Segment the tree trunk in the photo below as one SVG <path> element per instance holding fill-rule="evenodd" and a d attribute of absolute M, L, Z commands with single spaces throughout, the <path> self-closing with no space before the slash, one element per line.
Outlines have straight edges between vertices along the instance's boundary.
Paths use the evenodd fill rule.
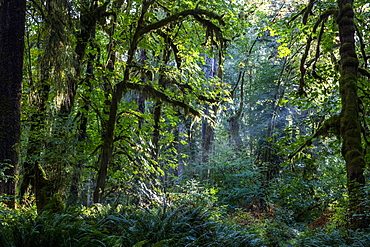
<path fill-rule="evenodd" d="M 117 84 L 115 86 L 112 93 L 112 99 L 110 103 L 108 116 L 108 120 L 105 126 L 101 158 L 100 157 L 98 176 L 94 192 L 93 199 L 95 203 L 102 201 L 106 182 L 106 178 L 108 171 L 109 164 L 110 164 L 113 152 L 113 145 L 114 133 L 116 121 L 118 106 L 123 94 L 123 92 L 127 90 L 126 86 L 129 80 L 130 74 L 130 67 L 126 67 L 123 73 L 123 80 Z M 142 34 L 140 32 L 140 27 L 142 27 L 144 22 L 144 15 L 152 3 L 144 1 L 142 5 L 141 16 L 138 22 L 137 28 L 135 31 L 129 47 L 127 57 L 126 64 L 130 64 L 133 62 L 135 53 L 138 45 L 138 41 Z"/>
<path fill-rule="evenodd" d="M 237 84 L 238 85 L 240 81 L 240 98 L 239 109 L 228 119 L 229 127 L 229 131 L 231 139 L 233 140 L 236 147 L 236 151 L 241 151 L 242 144 L 242 140 L 239 131 L 239 122 L 243 111 L 244 103 L 244 82 L 245 72 L 240 72 Z"/>
<path fill-rule="evenodd" d="M 138 108 L 137 110 L 142 114 L 146 113 L 145 112 L 146 104 L 145 102 L 146 102 L 145 96 L 140 92 L 139 91 L 137 100 Z M 147 56 L 147 52 L 145 49 L 141 49 L 140 52 L 140 64 L 145 65 L 146 60 L 148 59 Z M 144 120 L 141 116 L 138 121 L 139 129 L 143 128 Z M 141 78 L 141 80 L 144 84 L 147 80 L 146 76 L 144 73 Z"/>
<path fill-rule="evenodd" d="M 239 151 L 241 150 L 242 142 L 242 140 L 239 131 L 239 124 L 240 116 L 239 118 L 237 114 L 236 116 L 231 116 L 228 121 L 229 123 L 229 129 L 230 135 L 232 139 L 233 140 L 236 147 L 236 150 Z"/>
<path fill-rule="evenodd" d="M 93 90 L 91 81 L 94 80 L 94 63 L 96 59 L 96 54 L 90 54 L 86 55 L 86 50 L 89 43 L 91 48 L 95 48 L 96 28 L 96 23 L 100 17 L 97 13 L 97 10 L 104 12 L 106 11 L 106 5 L 98 6 L 98 2 L 95 1 L 90 4 L 89 9 L 87 9 L 81 13 L 80 21 L 81 29 L 77 36 L 77 42 L 75 50 L 76 52 L 76 60 L 77 60 L 75 68 L 77 77 L 72 81 L 72 88 L 76 90 L 69 94 L 70 98 L 66 97 L 63 103 L 60 111 L 60 115 L 65 116 L 70 114 L 72 110 L 75 96 L 81 73 L 83 61 L 86 56 L 88 55 L 85 76 L 83 83 L 88 86 L 88 93 L 92 94 Z M 73 164 L 73 171 L 70 188 L 69 200 L 70 204 L 74 204 L 78 203 L 81 174 L 83 163 L 80 159 L 77 163 Z M 79 145 L 78 152 L 84 153 L 84 144 L 88 136 L 87 132 L 88 120 L 87 113 L 90 109 L 90 103 L 86 102 L 80 108 L 84 110 L 80 112 L 81 116 L 78 126 L 78 139 Z M 95 12 L 95 15 L 90 14 Z"/>
<path fill-rule="evenodd" d="M 338 0 L 338 4 L 340 11 L 337 21 L 338 23 L 341 46 L 340 51 L 341 63 L 341 75 L 339 83 L 342 106 L 340 117 L 340 131 L 342 139 L 342 154 L 346 162 L 347 180 L 349 199 L 349 210 L 350 226 L 355 229 L 359 228 L 368 227 L 368 222 L 365 216 L 365 210 L 363 188 L 365 184 L 365 179 L 364 175 L 365 163 L 362 145 L 361 128 L 359 114 L 359 101 L 357 92 L 358 68 L 359 62 L 357 58 L 355 44 L 355 26 L 354 19 L 353 0 Z"/>
<path fill-rule="evenodd" d="M 209 155 L 211 151 L 212 146 L 212 142 L 214 138 L 214 129 L 213 127 L 208 120 L 204 117 L 203 116 L 202 127 L 202 159 L 202 163 L 207 163 L 209 159 Z M 217 76 L 218 68 L 217 59 L 208 57 L 206 57 L 206 65 L 203 71 L 204 71 L 206 78 L 207 79 L 211 79 L 216 77 Z M 205 114 L 210 116 L 209 111 L 209 105 L 206 105 Z"/>
<path fill-rule="evenodd" d="M 46 196 L 44 192 L 43 186 L 47 184 L 47 181 L 43 175 L 42 167 L 40 163 L 40 156 L 42 151 L 45 146 L 45 134 L 46 112 L 47 104 L 50 92 L 50 81 L 51 61 L 48 59 L 52 51 L 51 46 L 47 41 L 46 45 L 45 52 L 40 58 L 40 69 L 41 73 L 39 82 L 31 86 L 34 96 L 30 100 L 30 104 L 35 110 L 30 115 L 30 135 L 28 140 L 28 144 L 26 148 L 26 155 L 24 163 L 22 165 L 22 177 L 19 195 L 21 199 L 22 199 L 28 188 L 31 184 L 34 194 L 35 192 L 37 210 L 40 211 L 46 201 Z"/>
<path fill-rule="evenodd" d="M 1 0 L 0 3 L 0 170 L 4 173 L 5 177 L 0 177 L 0 193 L 11 198 L 5 202 L 11 207 L 14 207 L 15 201 L 15 188 L 16 182 L 14 177 L 17 170 L 18 162 L 18 156 L 17 145 L 20 141 L 20 111 L 21 89 L 23 70 L 24 36 L 25 26 L 25 16 L 26 0 L 15 1 L 7 0 Z"/>
<path fill-rule="evenodd" d="M 162 111 L 162 102 L 159 100 L 155 103 L 153 112 L 154 128 L 152 136 L 152 143 L 153 147 L 152 154 L 152 158 L 157 162 L 158 162 L 160 149 L 160 142 L 159 144 L 160 138 L 160 130 L 161 132 L 160 122 Z"/>
<path fill-rule="evenodd" d="M 153 159 L 157 162 L 158 162 L 160 149 L 160 143 L 159 143 L 161 136 L 160 137 L 161 128 L 160 123 L 162 112 L 163 104 L 162 102 L 159 98 L 155 103 L 153 111 L 154 128 L 152 137 L 153 151 L 152 150 L 153 154 L 152 153 Z M 163 57 L 161 62 L 166 65 L 169 61 L 171 52 L 170 53 L 169 47 L 166 46 L 163 52 Z M 162 74 L 163 68 L 160 68 L 160 74 L 158 79 L 158 83 L 160 87 L 164 90 L 166 87 L 166 79 Z"/>
<path fill-rule="evenodd" d="M 46 106 L 49 96 L 51 84 L 50 84 L 52 67 L 57 65 L 60 58 L 55 57 L 55 44 L 68 36 L 64 31 L 63 32 L 65 23 L 56 18 L 52 13 L 62 13 L 59 17 L 63 16 L 62 20 L 68 19 L 68 13 L 65 13 L 63 6 L 56 5 L 54 1 L 49 1 L 45 7 L 44 22 L 48 30 L 54 31 L 46 34 L 45 51 L 41 60 L 41 75 L 40 82 L 33 88 L 36 96 L 32 99 L 31 103 L 37 110 L 32 114 L 30 130 L 31 134 L 28 143 L 27 154 L 27 158 L 23 165 L 23 178 L 20 190 L 20 196 L 22 197 L 26 191 L 29 185 L 33 185 L 33 191 L 35 192 L 37 209 L 40 212 L 50 199 L 60 188 L 60 184 L 54 179 L 62 180 L 64 176 L 60 173 L 52 179 L 47 177 L 40 162 L 40 155 L 42 150 L 46 147 L 46 152 L 55 152 L 53 143 L 49 143 L 44 147 L 45 136 L 43 136 L 46 117 Z M 78 83 L 80 80 L 80 74 L 82 63 L 88 43 L 94 31 L 96 21 L 98 17 L 94 11 L 97 8 L 96 3 L 92 3 L 89 10 L 81 13 L 81 20 L 80 18 L 81 30 L 76 35 L 75 60 L 73 65 L 75 70 L 75 76 L 67 78 L 65 82 L 67 89 L 63 98 L 58 115 L 62 121 L 61 123 L 62 127 L 73 109 L 75 95 Z M 54 128 L 52 134 L 54 138 L 63 138 L 64 133 L 61 133 L 59 128 Z M 74 194 L 78 185 L 75 180 L 79 174 L 75 173 L 72 178 L 74 181 L 72 189 Z M 63 29 L 59 30 L 53 30 L 53 23 L 58 23 Z M 63 156 L 63 153 L 58 154 Z M 66 164 L 59 164 L 59 166 Z M 73 167 L 77 170 L 77 167 Z"/>
<path fill-rule="evenodd" d="M 212 144 L 213 139 L 214 141 L 214 130 L 212 126 L 208 121 L 207 119 L 203 119 L 202 128 L 202 163 L 207 163 L 209 160 L 209 155 L 211 152 Z M 208 110 L 204 113 L 208 114 Z"/>

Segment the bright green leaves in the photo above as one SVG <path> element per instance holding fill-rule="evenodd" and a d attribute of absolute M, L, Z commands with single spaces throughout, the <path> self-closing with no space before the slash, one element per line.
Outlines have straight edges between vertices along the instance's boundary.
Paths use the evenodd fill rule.
<path fill-rule="evenodd" d="M 279 58 L 282 58 L 288 56 L 291 52 L 291 50 L 286 46 L 282 45 L 278 47 L 278 54 Z"/>

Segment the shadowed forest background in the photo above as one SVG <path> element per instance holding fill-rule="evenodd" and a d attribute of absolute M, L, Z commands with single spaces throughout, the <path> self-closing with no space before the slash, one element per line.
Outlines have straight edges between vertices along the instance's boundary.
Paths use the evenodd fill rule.
<path fill-rule="evenodd" d="M 304 246 L 370 246 L 369 215 L 369 157 L 370 90 L 369 41 L 370 5 L 366 0 L 274 1 L 210 0 L 205 1 L 183 0 L 104 1 L 86 0 L 16 1 L 0 0 L 0 246 Z"/>

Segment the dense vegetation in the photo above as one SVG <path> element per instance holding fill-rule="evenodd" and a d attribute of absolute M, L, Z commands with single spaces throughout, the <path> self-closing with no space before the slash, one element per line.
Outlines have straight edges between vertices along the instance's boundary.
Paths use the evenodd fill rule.
<path fill-rule="evenodd" d="M 364 0 L 286 1 L 250 1 L 118 0 L 110 1 L 78 0 L 18 1 L 26 4 L 25 23 L 21 23 L 22 8 L 11 8 L 10 0 L 2 0 L 0 6 L 0 82 L 3 89 L 0 100 L 0 246 L 289 246 L 369 246 L 369 162 L 370 84 L 368 35 L 369 31 L 370 4 Z M 18 94 L 22 77 L 22 99 L 11 96 L 11 92 Z M 24 27 L 24 50 L 19 45 Z M 13 15 L 17 20 L 12 27 L 8 24 Z M 16 26 L 20 29 L 4 34 Z M 23 55 L 23 72 L 19 67 Z M 8 37 L 18 37 L 15 43 Z M 15 110 L 8 110 L 10 103 Z"/>

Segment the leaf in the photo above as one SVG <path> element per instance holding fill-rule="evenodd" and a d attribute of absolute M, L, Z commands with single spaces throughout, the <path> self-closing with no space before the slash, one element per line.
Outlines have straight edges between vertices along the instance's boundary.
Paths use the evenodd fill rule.
<path fill-rule="evenodd" d="M 269 137 L 265 139 L 267 140 L 265 141 L 269 142 L 273 141 L 273 138 Z"/>
<path fill-rule="evenodd" d="M 141 241 L 137 243 L 134 245 L 132 246 L 135 247 L 140 247 L 149 242 L 149 240 L 144 240 L 142 241 Z"/>
<path fill-rule="evenodd" d="M 291 51 L 288 47 L 284 46 L 279 46 L 278 49 L 279 57 L 282 58 L 288 56 L 291 52 Z"/>

